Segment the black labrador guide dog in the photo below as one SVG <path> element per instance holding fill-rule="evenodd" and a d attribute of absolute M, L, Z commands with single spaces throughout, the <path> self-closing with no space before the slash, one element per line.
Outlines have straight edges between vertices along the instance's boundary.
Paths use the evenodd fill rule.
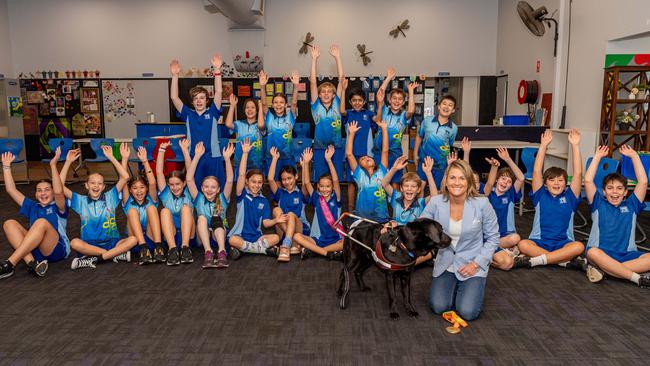
<path fill-rule="evenodd" d="M 408 224 L 391 228 L 386 228 L 380 223 L 358 222 L 350 228 L 344 241 L 343 254 L 343 268 L 340 275 L 337 293 L 339 297 L 339 308 L 345 309 L 348 302 L 348 295 L 350 288 L 350 273 L 353 273 L 358 286 L 361 291 L 371 290 L 365 284 L 363 278 L 364 272 L 375 264 L 384 273 L 385 277 L 389 303 L 389 314 L 391 319 L 400 319 L 397 311 L 396 296 L 397 284 L 400 284 L 403 301 L 408 317 L 415 317 L 419 315 L 411 303 L 410 281 L 416 258 L 449 246 L 451 242 L 450 237 L 444 233 L 441 225 L 432 219 L 420 218 Z"/>

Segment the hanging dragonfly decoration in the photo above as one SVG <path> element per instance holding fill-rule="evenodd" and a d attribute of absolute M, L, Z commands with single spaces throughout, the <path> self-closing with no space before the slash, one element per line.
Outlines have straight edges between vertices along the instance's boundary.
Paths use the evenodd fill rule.
<path fill-rule="evenodd" d="M 404 30 L 408 30 L 410 27 L 408 19 L 406 19 L 400 24 L 396 26 L 396 28 L 390 31 L 388 34 L 394 38 L 398 37 L 400 33 L 405 37 L 406 37 Z"/>
<path fill-rule="evenodd" d="M 372 51 L 366 51 L 366 47 L 365 44 L 357 44 L 356 46 L 358 51 L 359 51 L 364 66 L 367 66 L 371 61 L 370 57 L 367 56 L 370 54 L 374 52 Z"/>
<path fill-rule="evenodd" d="M 301 47 L 299 50 L 299 54 L 307 54 L 308 52 L 308 48 L 313 47 L 312 43 L 315 39 L 309 31 L 306 35 Z"/>

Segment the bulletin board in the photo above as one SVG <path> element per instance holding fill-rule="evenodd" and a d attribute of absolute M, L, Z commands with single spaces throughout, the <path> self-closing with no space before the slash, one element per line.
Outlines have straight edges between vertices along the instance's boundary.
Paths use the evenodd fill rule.
<path fill-rule="evenodd" d="M 156 122 L 170 122 L 170 111 L 169 84 L 168 79 L 103 79 L 101 83 L 103 100 L 102 99 L 105 135 L 112 138 L 131 138 L 136 136 L 136 122 L 148 122 L 148 113 L 153 113 Z"/>

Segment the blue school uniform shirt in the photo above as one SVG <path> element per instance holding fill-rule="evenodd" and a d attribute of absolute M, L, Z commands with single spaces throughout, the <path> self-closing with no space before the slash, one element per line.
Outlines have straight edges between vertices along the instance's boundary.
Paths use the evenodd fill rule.
<path fill-rule="evenodd" d="M 211 219 L 214 211 L 215 202 L 211 201 L 208 201 L 203 193 L 199 191 L 196 197 L 193 202 L 196 212 L 198 216 L 204 216 L 208 221 L 209 224 Z M 223 192 L 220 192 L 218 197 L 220 201 L 222 208 L 221 216 L 224 226 L 227 227 L 226 212 L 229 202 Z"/>
<path fill-rule="evenodd" d="M 292 192 L 288 192 L 285 188 L 279 186 L 273 197 L 274 201 L 278 202 L 278 205 L 282 210 L 284 214 L 291 212 L 299 218 L 305 224 L 309 223 L 306 218 L 304 207 L 305 209 L 305 198 L 301 191 L 296 187 Z"/>
<path fill-rule="evenodd" d="M 186 123 L 187 133 L 187 137 L 191 142 L 191 147 L 190 152 L 193 157 L 194 150 L 197 143 L 201 141 L 205 147 L 205 156 L 218 157 L 222 157 L 219 143 L 218 126 L 218 122 L 221 112 L 213 102 L 201 116 L 195 111 L 184 105 L 181 111 L 177 113 L 177 117 Z"/>
<path fill-rule="evenodd" d="M 412 222 L 419 217 L 426 206 L 426 198 L 417 198 L 413 201 L 409 207 L 405 209 L 403 199 L 402 193 L 397 190 L 394 190 L 390 202 L 391 206 L 393 209 L 393 220 L 402 225 Z"/>
<path fill-rule="evenodd" d="M 236 134 L 235 154 L 235 161 L 240 162 L 242 155 L 242 151 L 241 144 L 248 138 L 252 146 L 248 156 L 248 166 L 258 169 L 262 169 L 264 165 L 263 136 L 257 125 L 257 120 L 253 123 L 249 123 L 245 120 L 239 120 L 234 122 L 234 127 L 230 132 Z"/>
<path fill-rule="evenodd" d="M 346 110 L 346 114 L 343 118 L 343 124 L 346 125 L 346 133 L 347 131 L 347 124 L 350 122 L 355 121 L 360 129 L 356 134 L 353 146 L 353 153 L 356 157 L 365 156 L 373 156 L 373 133 L 376 129 L 376 124 L 373 123 L 372 119 L 375 114 L 365 108 L 358 111 L 351 109 Z"/>
<path fill-rule="evenodd" d="M 516 232 L 515 223 L 514 204 L 521 198 L 521 193 L 516 191 L 515 187 L 511 186 L 509 190 L 505 192 L 501 195 L 497 195 L 495 186 L 493 187 L 491 192 L 488 194 L 488 198 L 496 214 L 499 227 L 500 238 Z"/>
<path fill-rule="evenodd" d="M 313 205 L 315 213 L 312 222 L 310 235 L 317 243 L 320 247 L 335 243 L 341 239 L 341 235 L 337 232 L 328 224 L 320 204 L 320 200 L 321 194 L 315 190 L 313 193 L 308 199 L 308 203 Z M 341 203 L 334 192 L 331 193 L 329 200 L 327 200 L 327 205 L 335 221 L 338 219 L 341 213 Z"/>
<path fill-rule="evenodd" d="M 314 143 L 314 149 L 326 149 L 329 145 L 333 145 L 338 148 L 343 146 L 343 140 L 341 132 L 342 122 L 341 123 L 340 100 L 338 96 L 334 96 L 332 103 L 328 109 L 324 106 L 319 97 L 315 102 L 311 104 L 311 110 L 313 119 L 315 124 Z"/>
<path fill-rule="evenodd" d="M 580 198 L 576 197 L 568 186 L 563 192 L 554 198 L 544 185 L 540 189 L 530 194 L 535 210 L 534 220 L 532 230 L 529 238 L 534 239 L 541 239 L 542 241 L 555 242 L 565 241 L 566 239 L 574 240 L 573 227 L 573 216 L 578 207 L 580 202 Z"/>
<path fill-rule="evenodd" d="M 276 147 L 280 154 L 280 159 L 293 159 L 292 150 L 292 131 L 295 124 L 295 118 L 292 112 L 289 110 L 282 116 L 276 115 L 274 111 L 269 108 L 265 118 L 265 128 L 267 132 L 267 157 L 271 159 L 270 150 L 272 147 Z"/>
<path fill-rule="evenodd" d="M 147 208 L 151 206 L 157 207 L 157 203 L 152 202 L 149 196 L 147 195 L 142 203 L 143 204 L 138 203 L 132 196 L 129 196 L 126 203 L 123 203 L 122 207 L 125 215 L 128 215 L 129 210 L 133 208 L 138 212 L 140 224 L 143 232 L 146 232 L 147 224 Z"/>
<path fill-rule="evenodd" d="M 356 212 L 363 217 L 379 220 L 384 220 L 389 218 L 388 214 L 386 193 L 381 183 L 387 172 L 387 170 L 383 165 L 379 164 L 371 176 L 358 164 L 353 174 L 353 178 L 357 186 Z"/>
<path fill-rule="evenodd" d="M 444 124 L 440 124 L 436 117 L 428 117 L 423 120 L 418 129 L 418 135 L 422 138 L 422 143 L 420 147 L 418 156 L 421 163 L 428 156 L 434 159 L 434 169 L 444 170 L 447 165 L 447 157 L 449 154 L 457 135 L 458 129 L 457 125 L 450 120 Z"/>
<path fill-rule="evenodd" d="M 256 195 L 251 194 L 246 187 L 236 199 L 237 207 L 235 223 L 230 231 L 229 236 L 236 235 L 246 237 L 258 237 L 262 235 L 261 227 L 263 220 L 271 219 L 271 213 L 270 204 L 267 198 L 260 193 Z"/>
<path fill-rule="evenodd" d="M 193 201 L 187 187 L 185 187 L 179 196 L 174 196 L 169 187 L 165 187 L 163 191 L 159 193 L 159 198 L 165 208 L 169 209 L 171 213 L 174 220 L 175 227 L 180 227 L 180 217 L 181 211 L 183 206 L 186 205 L 191 208 L 193 208 Z"/>
<path fill-rule="evenodd" d="M 31 227 L 35 221 L 41 218 L 45 219 L 57 232 L 59 236 L 59 242 L 65 244 L 66 248 L 66 258 L 70 252 L 69 240 L 66 232 L 68 213 L 69 215 L 69 206 L 70 202 L 67 199 L 65 205 L 63 212 L 60 212 L 55 202 L 54 201 L 44 206 L 26 197 L 25 197 L 19 211 L 20 214 L 29 219 L 29 226 Z"/>
<path fill-rule="evenodd" d="M 103 192 L 101 196 L 96 200 L 91 199 L 90 197 L 73 192 L 71 200 L 71 208 L 80 215 L 81 222 L 81 239 L 86 242 L 93 245 L 102 244 L 111 241 L 119 240 L 120 236 L 115 216 L 120 200 L 117 188 L 114 185 L 109 191 Z"/>
<path fill-rule="evenodd" d="M 614 206 L 607 201 L 600 191 L 597 191 L 590 206 L 592 213 L 592 226 L 587 245 L 589 247 L 598 247 L 605 250 L 622 254 L 628 252 L 637 250 L 635 239 L 636 220 L 639 214 L 643 211 L 645 204 L 639 200 L 635 194 L 632 194 L 618 206 Z"/>
<path fill-rule="evenodd" d="M 388 139 L 389 147 L 389 156 L 398 157 L 402 155 L 402 137 L 410 121 L 411 120 L 406 118 L 406 112 L 402 110 L 397 113 L 393 113 L 387 105 L 384 105 L 382 109 L 382 118 L 384 122 L 387 122 L 387 129 L 389 137 Z M 373 150 L 375 155 L 380 156 L 382 148 L 382 131 L 380 128 L 375 136 Z"/>

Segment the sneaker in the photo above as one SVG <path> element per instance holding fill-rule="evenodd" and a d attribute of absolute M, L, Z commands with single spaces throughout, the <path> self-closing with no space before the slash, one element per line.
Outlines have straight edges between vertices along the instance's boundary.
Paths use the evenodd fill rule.
<path fill-rule="evenodd" d="M 296 244 L 296 245 L 291 246 L 290 250 L 290 254 L 293 255 L 297 255 L 301 254 L 301 246 Z"/>
<path fill-rule="evenodd" d="M 117 256 L 113 257 L 113 262 L 117 263 L 118 262 L 122 261 L 123 262 L 131 262 L 131 255 L 130 251 L 125 252 Z"/>
<path fill-rule="evenodd" d="M 186 264 L 192 263 L 194 261 L 191 249 L 188 247 L 183 247 L 181 248 L 180 261 L 181 263 Z"/>
<path fill-rule="evenodd" d="M 278 253 L 277 261 L 282 262 L 286 262 L 290 261 L 290 248 L 288 247 L 282 246 L 279 250 L 279 255 Z"/>
<path fill-rule="evenodd" d="M 603 280 L 604 278 L 604 272 L 597 267 L 591 264 L 587 264 L 586 271 L 586 272 L 587 277 L 591 283 L 597 283 Z"/>
<path fill-rule="evenodd" d="M 215 263 L 214 262 L 214 255 L 212 251 L 208 251 L 204 253 L 204 257 L 202 265 L 202 268 L 215 268 L 217 267 Z"/>
<path fill-rule="evenodd" d="M 153 263 L 153 259 L 151 253 L 148 248 L 142 248 L 140 252 L 139 265 L 146 265 L 152 263 Z"/>
<path fill-rule="evenodd" d="M 27 265 L 28 269 L 27 267 L 28 272 L 38 277 L 44 277 L 48 269 L 49 265 L 47 260 L 45 260 L 38 262 L 34 260 Z"/>
<path fill-rule="evenodd" d="M 644 275 L 639 278 L 639 282 L 638 286 L 642 288 L 650 288 L 650 276 L 646 275 Z"/>
<path fill-rule="evenodd" d="M 336 261 L 342 261 L 343 257 L 343 251 L 336 251 L 334 252 L 329 252 L 326 254 L 326 258 L 329 260 Z"/>
<path fill-rule="evenodd" d="M 163 263 L 166 261 L 165 250 L 162 246 L 156 246 L 155 250 L 154 248 L 153 261 L 155 263 Z"/>
<path fill-rule="evenodd" d="M 279 254 L 279 248 L 276 246 L 272 247 L 270 247 L 265 250 L 265 254 L 268 256 L 275 257 L 277 258 Z"/>
<path fill-rule="evenodd" d="M 230 255 L 230 259 L 233 260 L 237 260 L 241 257 L 242 253 L 239 249 L 232 247 L 231 246 Z"/>
<path fill-rule="evenodd" d="M 303 246 L 301 253 L 301 257 L 300 255 L 301 260 L 302 260 L 315 256 L 315 254 L 310 250 L 304 247 Z"/>
<path fill-rule="evenodd" d="M 13 275 L 15 271 L 14 272 L 14 267 L 8 260 L 1 263 L 0 264 L 0 279 L 7 278 Z"/>
<path fill-rule="evenodd" d="M 531 268 L 530 257 L 523 255 L 524 256 L 521 255 L 514 258 L 512 269 L 521 268 Z"/>
<path fill-rule="evenodd" d="M 180 263 L 180 258 L 178 250 L 178 248 L 174 247 L 169 250 L 166 262 L 168 266 L 172 266 L 177 265 Z"/>
<path fill-rule="evenodd" d="M 228 268 L 229 264 L 227 258 L 227 253 L 224 251 L 219 251 L 217 255 L 217 257 L 215 261 L 215 264 L 217 268 Z"/>
<path fill-rule="evenodd" d="M 566 264 L 566 268 L 569 269 L 577 270 L 579 271 L 586 272 L 587 268 L 587 262 L 586 258 L 579 256 L 570 261 Z"/>
<path fill-rule="evenodd" d="M 82 268 L 96 268 L 97 257 L 84 257 L 86 256 L 79 258 L 74 258 L 71 264 L 71 269 L 74 270 Z"/>

